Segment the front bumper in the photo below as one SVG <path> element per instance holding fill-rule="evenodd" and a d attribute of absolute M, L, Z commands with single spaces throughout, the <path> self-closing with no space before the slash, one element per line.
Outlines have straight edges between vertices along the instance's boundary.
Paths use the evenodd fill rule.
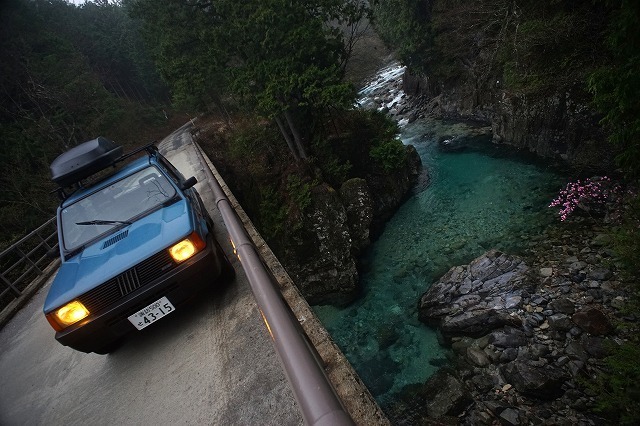
<path fill-rule="evenodd" d="M 208 239 L 206 248 L 194 256 L 152 282 L 126 296 L 104 310 L 91 315 L 77 323 L 57 333 L 55 337 L 61 344 L 83 352 L 93 352 L 100 351 L 130 332 L 137 331 L 128 319 L 129 316 L 162 297 L 166 296 L 176 308 L 187 302 L 200 291 L 219 279 L 221 272 L 221 258 L 224 254 L 218 252 L 217 246 L 212 240 Z"/>

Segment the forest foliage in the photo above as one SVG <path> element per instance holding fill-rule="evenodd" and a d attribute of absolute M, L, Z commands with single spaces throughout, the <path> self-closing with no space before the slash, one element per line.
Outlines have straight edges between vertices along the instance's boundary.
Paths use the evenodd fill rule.
<path fill-rule="evenodd" d="M 162 111 L 166 106 L 168 92 L 144 47 L 137 22 L 131 19 L 118 5 L 105 1 L 85 4 L 78 7 L 61 0 L 8 0 L 0 5 L 0 135 L 3 152 L 0 165 L 4 171 L 0 177 L 0 241 L 3 245 L 34 228 L 53 215 L 57 199 L 49 192 L 55 189 L 48 176 L 48 166 L 54 158 L 68 148 L 101 135 L 110 137 L 123 145 L 148 143 L 154 134 L 153 126 L 167 122 Z"/>
<path fill-rule="evenodd" d="M 48 192 L 54 189 L 47 177 L 49 163 L 61 152 L 81 142 L 103 135 L 125 144 L 149 133 L 147 128 L 166 124 L 167 104 L 198 113 L 214 111 L 225 120 L 227 128 L 235 132 L 230 157 L 248 158 L 247 171 L 260 171 L 260 155 L 277 152 L 280 165 L 294 168 L 300 176 L 271 194 L 265 189 L 265 200 L 276 197 L 294 202 L 300 212 L 306 203 L 306 184 L 317 179 L 340 183 L 353 170 L 350 163 L 331 151 L 344 142 L 370 146 L 357 137 L 357 129 L 343 127 L 344 122 L 359 125 L 352 115 L 356 93 L 353 85 L 344 78 L 361 21 L 369 11 L 364 0 L 249 0 L 245 1 L 95 0 L 77 7 L 62 0 L 11 0 L 2 7 L 2 48 L 0 55 L 2 101 L 0 107 L 1 135 L 9 153 L 2 161 L 6 168 L 17 172 L 2 176 L 0 227 L 3 242 L 22 235 L 52 215 L 56 200 Z M 390 170 L 402 163 L 405 154 L 394 132 L 371 136 L 377 143 L 364 156 Z M 238 117 L 251 117 L 251 125 L 239 128 L 246 119 Z M 277 211 L 265 213 L 282 218 Z"/>
<path fill-rule="evenodd" d="M 355 94 L 352 85 L 343 79 L 349 53 L 344 28 L 355 25 L 366 12 L 365 3 L 359 0 L 309 0 L 292 2 L 285 0 L 249 0 L 240 2 L 232 0 L 179 2 L 168 0 L 126 0 L 126 4 L 137 18 L 143 21 L 146 36 L 162 75 L 173 87 L 175 100 L 201 109 L 212 103 L 224 110 L 222 100 L 231 98 L 248 111 L 275 123 L 295 160 L 306 160 L 314 131 L 313 124 L 322 120 L 328 111 L 348 108 L 352 105 Z"/>

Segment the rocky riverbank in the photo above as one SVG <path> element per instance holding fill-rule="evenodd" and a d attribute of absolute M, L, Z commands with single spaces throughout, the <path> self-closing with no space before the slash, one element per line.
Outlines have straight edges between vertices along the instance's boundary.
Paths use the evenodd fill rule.
<path fill-rule="evenodd" d="M 605 424 L 592 410 L 596 401 L 585 385 L 598 374 L 611 347 L 623 341 L 624 324 L 636 322 L 637 318 L 628 316 L 622 311 L 629 297 L 623 288 L 620 276 L 607 244 L 608 236 L 603 230 L 586 219 L 577 219 L 578 223 L 554 226 L 531 242 L 531 249 L 522 257 L 491 250 L 467 265 L 454 267 L 424 293 L 419 302 L 420 319 L 440 330 L 446 343 L 451 349 L 450 365 L 443 368 L 423 385 L 408 387 L 405 399 L 396 405 L 389 416 L 407 424 L 438 422 L 475 425 L 499 423 L 509 425 L 542 424 L 552 425 Z M 406 410 L 416 398 L 429 401 L 420 413 L 408 414 Z"/>
<path fill-rule="evenodd" d="M 386 409 L 394 424 L 497 424 L 515 425 L 534 424 L 563 425 L 608 423 L 591 410 L 595 404 L 595 397 L 585 385 L 596 377 L 612 347 L 623 342 L 625 324 L 636 322 L 638 318 L 625 316 L 624 307 L 630 296 L 625 292 L 611 251 L 607 246 L 608 238 L 607 229 L 588 218 L 574 217 L 569 221 L 552 226 L 531 241 L 529 250 L 521 256 L 491 250 L 467 265 L 454 267 L 426 291 L 419 302 L 419 319 L 440 331 L 444 345 L 451 349 L 449 364 L 443 367 L 423 385 L 409 385 L 396 403 Z M 422 118 L 448 116 L 444 97 L 434 98 L 411 88 L 418 96 L 409 96 L 404 91 L 411 82 L 405 76 L 371 93 L 372 106 L 386 112 L 402 124 Z M 463 149 L 467 139 L 476 137 L 495 138 L 495 127 L 486 126 L 491 117 L 477 117 L 479 125 L 470 134 L 456 135 L 440 142 L 440 150 Z"/>

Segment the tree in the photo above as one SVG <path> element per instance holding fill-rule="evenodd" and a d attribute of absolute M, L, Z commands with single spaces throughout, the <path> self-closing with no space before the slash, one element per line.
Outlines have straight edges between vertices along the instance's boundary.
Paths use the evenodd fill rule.
<path fill-rule="evenodd" d="M 235 95 L 257 113 L 276 122 L 294 158 L 306 159 L 313 117 L 330 108 L 345 108 L 351 105 L 355 94 L 351 86 L 342 81 L 347 54 L 340 24 L 354 25 L 365 12 L 365 5 L 358 1 L 318 0 L 293 1 L 287 0 L 252 0 L 240 2 L 230 0 L 181 2 L 170 0 L 130 0 L 127 4 L 134 16 L 144 19 L 148 40 L 154 40 L 155 57 L 164 76 L 172 84 L 175 99 L 192 99 L 202 104 L 211 98 L 218 99 L 227 94 Z"/>
<path fill-rule="evenodd" d="M 604 2 L 612 6 L 613 12 L 608 34 L 609 61 L 590 76 L 589 81 L 589 87 L 594 97 L 594 102 L 604 116 L 602 122 L 608 127 L 611 132 L 610 140 L 623 149 L 618 158 L 619 163 L 630 179 L 640 179 L 640 76 L 638 72 L 640 68 L 640 4 L 636 1 L 624 0 L 620 2 Z"/>
<path fill-rule="evenodd" d="M 131 135 L 143 128 L 138 118 L 154 109 L 142 107 L 139 102 L 152 103 L 162 99 L 166 92 L 148 57 L 142 49 L 141 39 L 134 22 L 117 6 L 104 1 L 99 4 L 90 3 L 77 7 L 62 0 L 8 0 L 0 4 L 0 136 L 4 155 L 0 156 L 0 167 L 8 172 L 0 175 L 0 243 L 23 233 L 51 216 L 57 199 L 48 193 L 54 188 L 48 177 L 48 165 L 62 151 L 99 135 L 107 135 L 126 145 L 128 134 L 133 140 L 141 135 Z"/>

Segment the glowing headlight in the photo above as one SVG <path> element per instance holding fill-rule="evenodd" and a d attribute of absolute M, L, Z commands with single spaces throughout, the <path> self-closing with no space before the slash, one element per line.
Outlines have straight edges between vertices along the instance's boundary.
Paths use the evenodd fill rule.
<path fill-rule="evenodd" d="M 76 300 L 65 305 L 53 312 L 47 315 L 47 318 L 54 329 L 59 331 L 85 318 L 89 315 L 89 311 L 87 309 L 81 302 Z"/>
<path fill-rule="evenodd" d="M 205 247 L 205 243 L 202 240 L 197 233 L 192 233 L 189 237 L 181 241 L 173 246 L 169 248 L 169 252 L 172 258 L 178 263 L 180 263 L 188 259 L 201 250 Z"/>

